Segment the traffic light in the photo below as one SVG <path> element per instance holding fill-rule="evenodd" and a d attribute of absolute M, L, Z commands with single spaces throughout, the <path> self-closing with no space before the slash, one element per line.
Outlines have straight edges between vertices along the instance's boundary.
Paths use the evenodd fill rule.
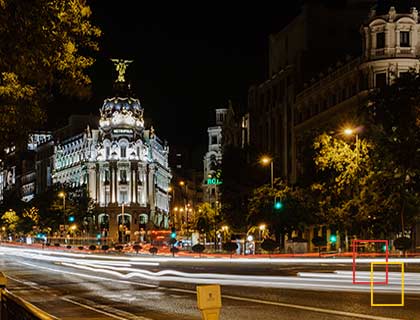
<path fill-rule="evenodd" d="M 176 237 L 176 230 L 173 226 L 171 229 L 171 235 L 170 235 L 172 239 L 175 239 Z"/>
<path fill-rule="evenodd" d="M 68 221 L 70 222 L 74 222 L 75 220 L 75 218 L 72 214 L 70 217 L 69 215 Z"/>
<path fill-rule="evenodd" d="M 274 202 L 274 209 L 279 210 L 283 208 L 283 204 L 280 198 L 279 197 L 275 197 Z"/>
<path fill-rule="evenodd" d="M 331 234 L 330 237 L 330 242 L 333 244 L 335 244 L 337 240 L 337 238 L 335 234 Z"/>

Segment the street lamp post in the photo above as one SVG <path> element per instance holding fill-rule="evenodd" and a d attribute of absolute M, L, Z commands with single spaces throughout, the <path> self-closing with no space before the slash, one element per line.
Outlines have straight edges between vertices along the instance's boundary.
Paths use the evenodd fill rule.
<path fill-rule="evenodd" d="M 184 189 L 185 194 L 184 197 L 184 209 L 186 213 L 186 232 L 187 240 L 189 240 L 189 213 L 188 202 L 187 185 L 184 181 L 181 180 L 179 183 L 180 186 L 185 188 Z"/>
<path fill-rule="evenodd" d="M 267 165 L 270 164 L 270 171 L 271 173 L 270 178 L 271 184 L 271 188 L 273 188 L 274 171 L 273 166 L 273 158 L 267 157 L 269 156 L 265 156 L 260 159 L 262 160 L 260 160 L 263 165 Z"/>
<path fill-rule="evenodd" d="M 122 225 L 122 229 L 121 233 L 122 237 L 122 243 L 125 243 L 125 227 L 124 210 L 124 204 L 126 203 L 122 202 L 122 209 L 121 213 Z"/>
<path fill-rule="evenodd" d="M 64 222 L 63 227 L 65 230 L 66 220 L 65 206 L 66 204 L 66 193 L 63 191 L 62 191 L 57 195 L 62 198 L 63 198 L 63 220 Z"/>

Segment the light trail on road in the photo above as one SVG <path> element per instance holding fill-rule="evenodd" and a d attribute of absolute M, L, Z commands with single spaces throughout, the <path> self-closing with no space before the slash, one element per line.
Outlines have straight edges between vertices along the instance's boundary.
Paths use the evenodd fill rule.
<path fill-rule="evenodd" d="M 155 258 L 127 257 L 109 257 L 98 255 L 90 255 L 70 253 L 55 253 L 29 249 L 0 248 L 6 254 L 36 261 L 47 261 L 77 270 L 77 274 L 89 272 L 115 277 L 121 279 L 136 279 L 157 282 L 173 282 L 195 284 L 218 284 L 222 285 L 247 287 L 301 289 L 331 291 L 370 292 L 370 287 L 365 285 L 353 285 L 352 280 L 352 273 L 340 271 L 325 273 L 299 273 L 295 276 L 274 276 L 246 275 L 219 273 L 199 273 L 183 272 L 176 270 L 166 269 L 154 272 L 141 267 L 159 266 L 160 257 Z M 389 285 L 375 287 L 376 292 L 398 293 L 401 289 L 401 274 L 393 272 L 389 272 Z M 420 274 L 405 273 L 406 280 L 405 293 L 420 294 Z M 370 272 L 358 272 L 358 278 L 370 281 Z M 171 262 L 184 261 L 192 261 L 196 263 L 198 259 L 190 259 L 183 258 L 174 260 L 167 259 Z M 305 263 L 316 263 L 319 259 L 306 259 Z M 213 259 L 206 259 L 209 264 L 217 261 Z M 26 263 L 34 267 L 40 267 L 35 263 Z M 336 263 L 338 259 L 329 259 Z M 233 264 L 238 260 L 232 259 Z M 226 263 L 225 258 L 220 260 Z M 256 261 L 253 259 L 247 263 Z M 377 275 L 382 275 L 378 271 Z"/>
<path fill-rule="evenodd" d="M 64 252 L 53 251 L 38 249 L 34 249 L 6 247 L 0 247 L 0 252 L 7 253 L 19 252 L 23 251 L 29 253 L 35 253 L 47 256 L 64 256 L 76 258 L 95 259 L 121 261 L 133 263 L 138 262 L 149 262 L 153 261 L 153 263 L 174 262 L 193 262 L 198 264 L 210 262 L 216 264 L 220 263 L 241 264 L 259 263 L 274 264 L 347 264 L 351 265 L 353 261 L 351 257 L 347 258 L 336 258 L 332 257 L 328 258 L 314 258 L 310 257 L 306 258 L 297 257 L 291 258 L 254 258 L 251 256 L 247 258 L 242 258 L 214 257 L 210 258 L 204 257 L 172 257 L 157 256 L 137 257 L 117 256 L 119 257 L 105 255 Z M 389 258 L 388 262 L 402 262 L 410 264 L 420 264 L 420 258 Z M 368 264 L 372 262 L 385 261 L 385 257 L 373 258 L 357 257 L 356 262 L 358 264 Z"/>

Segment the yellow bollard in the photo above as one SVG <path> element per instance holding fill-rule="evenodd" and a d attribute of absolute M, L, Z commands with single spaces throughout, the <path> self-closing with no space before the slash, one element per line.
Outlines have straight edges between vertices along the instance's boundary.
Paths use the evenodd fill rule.
<path fill-rule="evenodd" d="M 3 303 L 2 302 L 2 296 L 3 292 L 1 291 L 6 288 L 7 282 L 6 278 L 2 272 L 0 272 L 0 320 L 2 317 L 3 312 L 2 307 Z"/>
<path fill-rule="evenodd" d="M 201 312 L 203 320 L 219 320 L 220 314 L 220 310 L 222 305 L 221 300 L 221 292 L 220 285 L 204 285 L 196 287 L 197 293 L 197 305 Z"/>

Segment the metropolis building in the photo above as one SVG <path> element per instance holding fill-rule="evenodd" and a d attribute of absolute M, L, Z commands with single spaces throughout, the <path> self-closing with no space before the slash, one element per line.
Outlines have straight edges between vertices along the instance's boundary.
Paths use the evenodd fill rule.
<path fill-rule="evenodd" d="M 53 182 L 69 182 L 73 185 L 86 185 L 89 191 L 90 196 L 95 202 L 100 212 L 98 216 L 98 223 L 101 229 L 109 232 L 108 237 L 121 240 L 121 235 L 124 229 L 128 239 L 136 239 L 139 231 L 154 228 L 168 228 L 169 206 L 169 200 L 168 189 L 171 178 L 171 172 L 168 166 L 168 145 L 160 140 L 155 133 L 153 127 L 146 128 L 143 117 L 143 109 L 138 99 L 133 97 L 130 91 L 130 85 L 124 80 L 124 72 L 129 61 L 115 61 L 119 75 L 114 87 L 115 95 L 105 100 L 100 112 L 99 125 L 97 129 L 88 126 L 84 132 L 63 141 L 55 146 Z"/>

